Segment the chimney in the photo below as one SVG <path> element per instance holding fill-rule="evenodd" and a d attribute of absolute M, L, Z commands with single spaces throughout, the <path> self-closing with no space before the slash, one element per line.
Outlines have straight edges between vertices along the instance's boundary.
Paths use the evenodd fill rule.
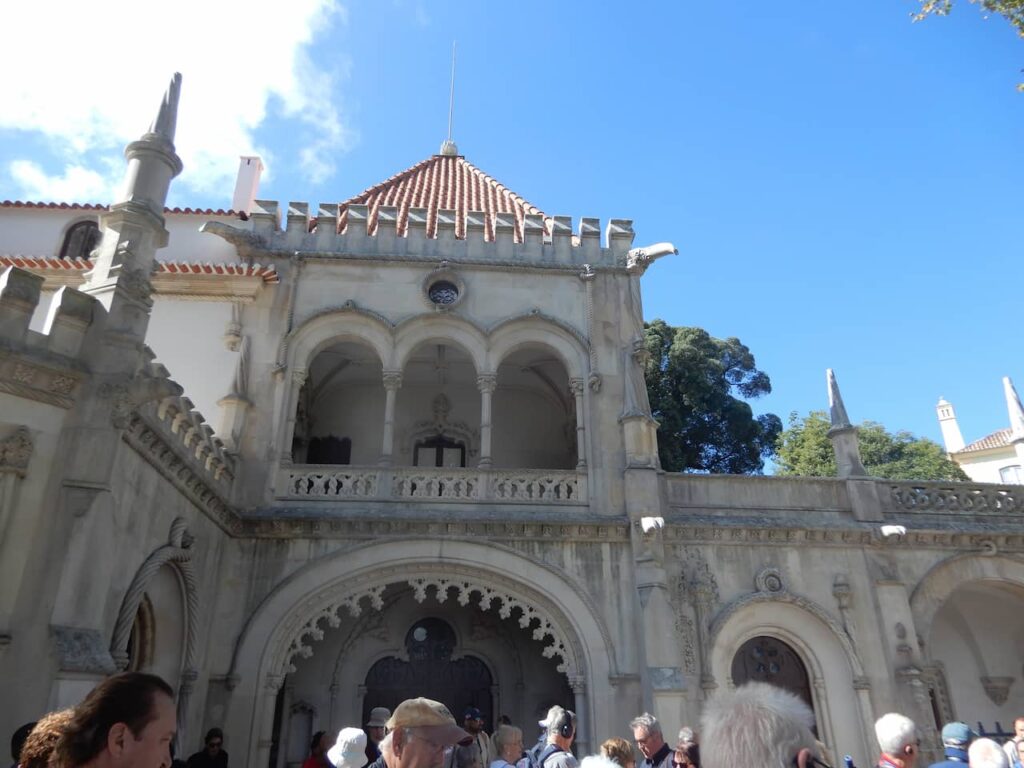
<path fill-rule="evenodd" d="M 264 167 L 260 157 L 256 156 L 241 156 L 239 169 L 232 204 L 232 209 L 237 212 L 241 212 L 248 215 L 251 211 L 258 192 L 260 177 Z"/>
<path fill-rule="evenodd" d="M 936 407 L 937 415 L 947 453 L 956 453 L 963 449 L 965 445 L 955 412 L 952 404 L 940 397 Z"/>

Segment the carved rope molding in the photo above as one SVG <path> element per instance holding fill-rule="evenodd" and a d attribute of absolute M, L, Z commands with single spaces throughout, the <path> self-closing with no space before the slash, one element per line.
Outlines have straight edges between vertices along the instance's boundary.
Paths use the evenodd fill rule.
<path fill-rule="evenodd" d="M 540 593 L 518 586 L 522 596 L 496 584 L 475 570 L 457 566 L 443 566 L 444 576 L 436 574 L 438 567 L 429 563 L 408 568 L 413 575 L 398 580 L 388 576 L 365 577 L 330 587 L 305 602 L 310 618 L 295 617 L 285 628 L 285 637 L 289 639 L 282 661 L 272 674 L 289 674 L 297 671 L 292 662 L 295 657 L 308 658 L 314 653 L 311 642 L 322 640 L 325 633 L 318 625 L 323 620 L 332 628 L 340 626 L 342 608 L 355 619 L 363 613 L 362 600 L 367 599 L 372 610 L 383 611 L 382 592 L 392 583 L 408 584 L 414 591 L 414 598 L 421 602 L 426 599 L 431 588 L 436 599 L 443 603 L 448 597 L 448 589 L 455 589 L 457 602 L 465 608 L 473 601 L 481 611 L 491 610 L 497 602 L 498 616 L 509 619 L 515 610 L 519 611 L 518 624 L 536 639 L 545 643 L 542 653 L 546 659 L 558 656 L 562 660 L 556 669 L 569 676 L 583 674 L 583 652 L 577 642 L 571 641 L 551 617 L 556 611 L 549 607 L 537 607 L 547 601 Z M 479 599 L 472 600 L 473 593 L 479 593 Z"/>
<path fill-rule="evenodd" d="M 185 614 L 186 628 L 186 644 L 184 658 L 184 670 L 196 670 L 196 652 L 198 629 L 199 591 L 192 561 L 192 538 L 187 529 L 187 521 L 179 516 L 171 524 L 168 542 L 151 553 L 137 571 L 123 599 L 114 629 L 110 650 L 118 669 L 122 670 L 126 668 L 129 660 L 127 648 L 132 628 L 142 597 L 156 573 L 165 565 L 173 564 L 182 576 L 185 587 L 186 610 Z"/>

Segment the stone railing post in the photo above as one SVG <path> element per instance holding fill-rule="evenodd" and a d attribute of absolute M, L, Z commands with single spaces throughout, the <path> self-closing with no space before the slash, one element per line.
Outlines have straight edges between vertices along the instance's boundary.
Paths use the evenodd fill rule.
<path fill-rule="evenodd" d="M 583 378 L 570 378 L 569 387 L 575 401 L 576 434 L 577 442 L 577 471 L 585 471 L 587 466 L 585 432 L 584 405 L 584 390 L 585 386 Z"/>
<path fill-rule="evenodd" d="M 397 393 L 402 384 L 402 373 L 398 371 L 384 371 L 383 376 L 383 384 L 386 392 L 386 396 L 381 455 L 379 464 L 384 467 L 391 466 L 393 459 L 394 427 L 394 418 Z"/>
<path fill-rule="evenodd" d="M 478 464 L 481 469 L 486 469 L 492 466 L 491 448 L 492 436 L 491 422 L 492 412 L 492 395 L 496 388 L 496 373 L 484 373 L 477 376 L 477 383 L 481 396 L 480 449 L 480 458 Z"/>

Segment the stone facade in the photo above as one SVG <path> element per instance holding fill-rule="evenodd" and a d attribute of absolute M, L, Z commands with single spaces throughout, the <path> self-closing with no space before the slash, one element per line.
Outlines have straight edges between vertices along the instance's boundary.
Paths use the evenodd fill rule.
<path fill-rule="evenodd" d="M 384 204 L 401 175 L 342 205 L 322 206 L 255 204 L 250 214 L 164 210 L 167 185 L 180 167 L 173 149 L 176 80 L 152 129 L 130 147 L 125 199 L 100 209 L 0 205 L 0 256 L 10 264 L 0 284 L 0 678 L 21 695 L 0 701 L 0 726 L 8 731 L 48 709 L 70 705 L 113 669 L 153 669 L 178 688 L 181 751 L 192 751 L 208 726 L 223 726 L 233 761 L 276 768 L 301 760 L 310 732 L 361 722 L 368 708 L 415 690 L 527 724 L 553 702 L 580 713 L 580 751 L 589 752 L 647 708 L 671 729 L 696 722 L 705 699 L 749 676 L 785 682 L 813 704 L 820 736 L 833 753 L 871 764 L 873 719 L 895 708 L 923 725 L 929 751 L 938 749 L 936 723 L 954 716 L 992 726 L 1024 710 L 1024 534 L 1019 489 L 1010 486 L 889 482 L 859 475 L 856 438 L 831 375 L 832 436 L 846 476 L 831 479 L 672 475 L 661 470 L 641 371 L 639 275 L 673 247 L 633 248 L 631 223 L 548 218 L 449 151 L 411 169 L 418 175 L 446 166 L 487 192 L 447 208 Z M 73 264 L 57 258 L 69 227 L 91 218 L 100 228 L 99 246 Z"/>

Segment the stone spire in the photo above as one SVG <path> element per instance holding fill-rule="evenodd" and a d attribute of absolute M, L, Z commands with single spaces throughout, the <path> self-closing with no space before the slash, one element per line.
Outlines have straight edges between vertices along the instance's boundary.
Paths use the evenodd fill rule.
<path fill-rule="evenodd" d="M 861 460 L 856 426 L 851 425 L 833 369 L 827 369 L 826 373 L 829 401 L 831 427 L 828 432 L 828 436 L 832 443 L 836 459 L 837 473 L 840 478 L 861 477 L 868 475 Z"/>
<path fill-rule="evenodd" d="M 117 200 L 100 218 L 103 237 L 94 259 L 94 265 L 82 290 L 97 297 L 112 314 L 118 314 L 113 305 L 115 291 L 144 311 L 145 320 L 136 312 L 123 323 L 116 319 L 113 324 L 141 340 L 144 336 L 150 305 L 150 275 L 155 265 L 155 251 L 166 246 L 168 238 L 163 213 L 171 180 L 181 172 L 182 164 L 173 144 L 182 75 L 175 73 L 149 130 L 125 149 L 127 163 L 122 190 Z"/>
<path fill-rule="evenodd" d="M 1011 430 L 1011 441 L 1024 440 L 1024 408 L 1012 381 L 1009 377 L 1003 377 L 1004 394 L 1008 410 L 1010 428 Z"/>
<path fill-rule="evenodd" d="M 827 379 L 829 403 L 830 415 L 830 420 L 832 428 L 841 427 L 849 427 L 851 425 L 837 382 L 833 369 L 826 369 Z"/>
<path fill-rule="evenodd" d="M 175 73 L 172 77 L 159 109 L 157 116 L 150 128 L 149 133 L 161 136 L 173 145 L 175 135 L 178 105 L 182 77 L 180 73 Z"/>

